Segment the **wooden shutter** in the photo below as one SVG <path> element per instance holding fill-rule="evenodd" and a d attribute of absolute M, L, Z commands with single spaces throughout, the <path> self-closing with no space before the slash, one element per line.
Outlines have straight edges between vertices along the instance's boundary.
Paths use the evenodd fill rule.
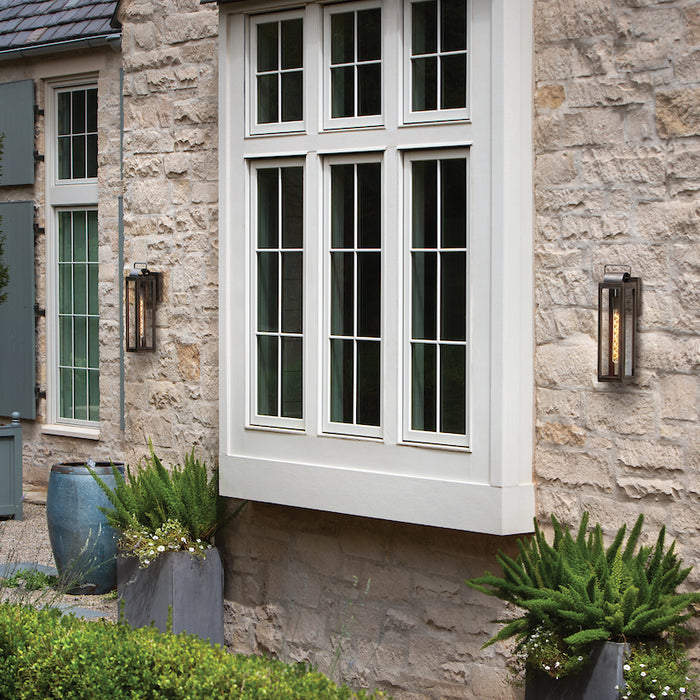
<path fill-rule="evenodd" d="M 33 184 L 34 180 L 34 84 L 32 80 L 20 81 L 0 84 L 0 133 L 4 135 L 4 141 L 2 159 L 0 163 L 0 186 Z"/>
<path fill-rule="evenodd" d="M 35 382 L 34 239 L 33 223 L 34 219 L 33 202 L 22 202 L 0 203 L 0 230 L 5 237 L 3 261 L 9 268 L 10 283 L 4 290 L 7 294 L 6 302 L 0 304 L 0 416 L 10 416 L 13 411 L 19 411 L 22 418 L 34 419 L 36 414 Z"/>

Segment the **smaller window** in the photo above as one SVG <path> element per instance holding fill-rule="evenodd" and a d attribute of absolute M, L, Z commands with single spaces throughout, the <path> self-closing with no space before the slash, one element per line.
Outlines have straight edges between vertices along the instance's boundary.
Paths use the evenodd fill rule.
<path fill-rule="evenodd" d="M 265 15 L 251 19 L 251 53 L 250 60 L 254 89 L 251 99 L 251 133 L 268 133 L 283 131 L 299 130 L 303 128 L 303 52 L 303 18 L 288 13 L 284 15 Z"/>
<path fill-rule="evenodd" d="M 415 0 L 408 5 L 406 33 L 410 40 L 410 45 L 406 75 L 407 108 L 409 121 L 423 121 L 435 119 L 467 118 L 468 64 L 468 41 L 467 0 Z"/>
<path fill-rule="evenodd" d="M 325 61 L 326 69 L 325 88 L 327 96 L 327 115 L 326 126 L 330 128 L 352 126 L 381 125 L 382 103 L 382 12 L 380 7 L 361 3 L 327 6 L 325 24 Z"/>
<path fill-rule="evenodd" d="M 97 88 L 75 88 L 57 91 L 57 129 L 58 149 L 57 154 L 58 180 L 73 180 L 97 177 Z"/>

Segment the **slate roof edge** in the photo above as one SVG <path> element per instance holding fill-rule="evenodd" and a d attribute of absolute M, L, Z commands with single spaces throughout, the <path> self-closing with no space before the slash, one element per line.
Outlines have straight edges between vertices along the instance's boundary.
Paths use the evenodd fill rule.
<path fill-rule="evenodd" d="M 115 51 L 119 51 L 121 47 L 121 32 L 114 32 L 107 34 L 103 34 L 85 38 L 72 39 L 33 45 L 9 48 L 0 50 L 0 62 L 13 59 L 44 55 L 87 48 L 94 48 L 106 46 L 111 46 Z"/>

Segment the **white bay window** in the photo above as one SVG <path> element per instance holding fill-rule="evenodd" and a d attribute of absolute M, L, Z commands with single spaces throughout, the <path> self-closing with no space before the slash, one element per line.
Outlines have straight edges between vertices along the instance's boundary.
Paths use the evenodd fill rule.
<path fill-rule="evenodd" d="M 221 490 L 224 495 L 381 518 L 500 534 L 528 531 L 535 511 L 532 478 L 532 246 L 530 100 L 531 3 L 512 0 L 393 0 L 306 4 L 304 9 L 285 10 L 280 3 L 246 1 L 221 5 L 221 258 Z"/>

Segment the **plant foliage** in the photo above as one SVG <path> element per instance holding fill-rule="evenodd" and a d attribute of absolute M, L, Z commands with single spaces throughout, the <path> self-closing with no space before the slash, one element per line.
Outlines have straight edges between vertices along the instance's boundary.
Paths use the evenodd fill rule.
<path fill-rule="evenodd" d="M 253 656 L 234 655 L 188 634 L 160 634 L 153 626 L 133 630 L 126 624 L 112 624 L 105 621 L 86 621 L 72 616 L 62 616 L 56 608 L 42 610 L 4 603 L 0 607 L 0 700 L 84 700 L 91 697 L 106 700 L 156 700 L 160 699 L 183 700 L 239 699 L 248 700 L 267 698 L 277 700 L 315 699 L 324 700 L 378 699 L 384 697 L 381 693 L 368 694 L 336 686 L 330 679 L 302 664 L 288 664 Z"/>
<path fill-rule="evenodd" d="M 245 504 L 241 504 L 228 516 L 225 512 L 226 506 L 224 500 L 218 497 L 218 471 L 214 471 L 210 477 L 205 463 L 194 456 L 194 449 L 185 457 L 183 466 L 173 465 L 170 471 L 165 468 L 149 443 L 149 456 L 139 469 L 132 472 L 128 465 L 126 478 L 113 466 L 116 485 L 113 490 L 88 467 L 113 507 L 102 508 L 110 525 L 123 533 L 129 530 L 146 530 L 152 534 L 169 520 L 178 522 L 189 535 L 189 539 L 210 543 L 217 529 L 240 512 Z"/>
<path fill-rule="evenodd" d="M 538 629 L 550 630 L 561 637 L 565 645 L 577 650 L 598 641 L 657 638 L 664 632 L 677 630 L 693 613 L 692 604 L 700 601 L 700 593 L 678 593 L 677 588 L 687 577 L 692 568 L 681 568 L 681 560 L 675 552 L 675 542 L 665 548 L 665 527 L 661 528 L 654 546 L 637 546 L 644 518 L 641 514 L 625 541 L 626 525 L 619 529 L 611 545 L 605 548 L 600 524 L 588 532 L 589 514 L 585 513 L 575 537 L 552 516 L 554 539 L 550 545 L 535 521 L 535 534 L 528 540 L 518 540 L 519 555 L 514 559 L 501 552 L 496 555 L 504 576 L 489 574 L 466 582 L 474 589 L 510 602 L 524 610 L 522 615 L 505 623 L 502 628 L 485 646 L 515 636 L 519 641 L 528 638 Z"/>

